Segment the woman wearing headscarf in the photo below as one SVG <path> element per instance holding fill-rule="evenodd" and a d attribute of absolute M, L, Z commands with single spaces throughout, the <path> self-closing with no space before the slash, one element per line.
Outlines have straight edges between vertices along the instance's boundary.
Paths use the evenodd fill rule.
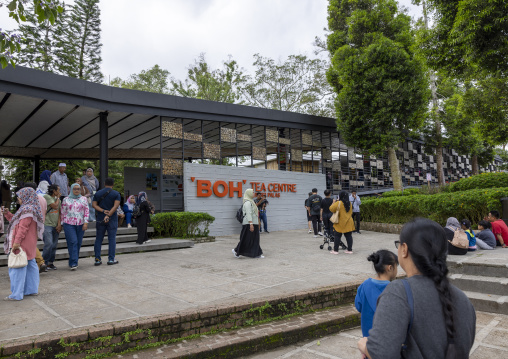
<path fill-rule="evenodd" d="M 52 184 L 50 179 L 51 173 L 51 171 L 47 170 L 46 170 L 41 173 L 40 177 L 40 181 L 36 191 L 36 193 L 43 196 L 47 194 L 48 188 L 51 184 Z"/>
<path fill-rule="evenodd" d="M 140 215 L 136 219 L 137 230 L 138 236 L 136 243 L 140 245 L 150 242 L 148 235 L 147 229 L 150 222 L 150 215 L 153 211 L 151 206 L 147 198 L 147 194 L 144 192 L 139 192 L 137 200 L 137 204 L 140 210 Z"/>
<path fill-rule="evenodd" d="M 339 194 L 339 200 L 334 202 L 329 209 L 332 213 L 339 211 L 339 222 L 334 224 L 333 227 L 335 229 L 334 250 L 329 253 L 334 254 L 338 254 L 339 246 L 341 239 L 343 233 L 345 237 L 347 242 L 347 250 L 344 251 L 344 253 L 349 254 L 353 254 L 352 248 L 353 242 L 352 232 L 355 230 L 355 226 L 354 222 L 352 218 L 353 210 L 351 202 L 350 204 L 349 196 L 346 191 L 341 191 Z"/>
<path fill-rule="evenodd" d="M 240 255 L 255 258 L 264 258 L 262 250 L 260 246 L 259 219 L 257 206 L 253 199 L 254 197 L 254 193 L 253 189 L 247 189 L 244 194 L 242 210 L 244 216 L 242 224 L 242 230 L 240 236 L 240 240 L 237 246 L 232 251 L 235 257 L 239 257 Z"/>
<path fill-rule="evenodd" d="M 99 183 L 98 179 L 94 176 L 94 172 L 92 168 L 88 168 L 86 171 L 86 174 L 81 177 L 83 185 L 87 188 L 90 194 L 90 198 L 87 198 L 89 209 L 89 216 L 88 221 L 93 222 L 91 221 L 96 221 L 95 210 L 92 205 L 92 199 L 94 195 L 99 189 Z"/>
<path fill-rule="evenodd" d="M 468 253 L 468 248 L 460 248 L 455 246 L 451 243 L 453 240 L 456 230 L 463 231 L 460 222 L 454 217 L 449 217 L 447 221 L 446 225 L 444 229 L 445 230 L 446 238 L 448 241 L 448 254 L 453 255 L 464 255 Z"/>
<path fill-rule="evenodd" d="M 134 206 L 136 203 L 136 199 L 134 195 L 132 195 L 128 197 L 127 201 L 123 206 L 123 210 L 126 217 L 127 228 L 132 228 L 132 214 Z"/>
<path fill-rule="evenodd" d="M 4 300 L 22 300 L 25 296 L 38 294 L 39 280 L 39 269 L 35 260 L 37 245 L 37 239 L 42 237 L 44 230 L 44 225 L 43 216 L 38 196 L 33 188 L 26 187 L 21 189 L 16 193 L 20 207 L 14 215 L 10 213 L 4 213 L 9 222 L 4 243 L 4 249 L 5 253 L 13 252 L 17 254 L 21 248 L 26 253 L 28 261 L 28 266 L 21 268 L 9 268 L 9 275 L 11 283 L 11 294 Z"/>
<path fill-rule="evenodd" d="M 61 207 L 61 219 L 63 223 L 63 227 L 67 243 L 69 255 L 69 266 L 72 270 L 76 270 L 78 267 L 79 254 L 84 233 L 87 229 L 89 213 L 89 207 L 86 197 L 81 195 L 81 188 L 79 184 L 75 183 L 71 187 L 70 195 L 63 200 Z"/>

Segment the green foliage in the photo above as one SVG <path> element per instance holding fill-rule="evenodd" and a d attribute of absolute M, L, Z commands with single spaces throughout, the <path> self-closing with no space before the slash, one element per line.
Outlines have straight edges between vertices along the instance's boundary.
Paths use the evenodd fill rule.
<path fill-rule="evenodd" d="M 168 80 L 170 73 L 168 70 L 163 69 L 157 64 L 147 70 L 143 70 L 138 74 L 131 75 L 128 80 L 125 81 L 118 77 L 113 79 L 110 84 L 112 86 L 142 91 L 165 94 L 169 93 Z"/>
<path fill-rule="evenodd" d="M 508 187 L 508 173 L 502 172 L 497 173 L 484 173 L 459 180 L 459 181 L 454 183 L 449 186 L 449 192 L 457 192 L 475 189 L 495 188 L 500 187 Z"/>
<path fill-rule="evenodd" d="M 416 217 L 421 217 L 430 218 L 444 226 L 448 217 L 455 217 L 459 219 L 468 218 L 472 223 L 476 223 L 487 215 L 489 210 L 497 209 L 501 211 L 501 206 L 500 199 L 508 196 L 508 187 L 484 189 L 475 189 L 457 192 L 447 192 L 430 195 L 424 195 L 402 196 L 389 198 L 369 199 L 362 200 L 362 216 L 365 221 L 370 222 L 403 224 Z"/>
<path fill-rule="evenodd" d="M 28 20 L 35 19 L 38 24 L 47 23 L 54 25 L 59 18 L 64 9 L 59 0 L 33 0 L 29 1 L 15 0 L 9 0 L 6 6 L 9 12 L 9 16 L 19 24 Z M 21 38 L 19 34 L 8 31 L 3 32 L 0 28 L 0 63 L 3 68 L 7 67 L 9 63 L 14 67 L 16 62 L 12 56 L 21 50 Z M 29 2 L 30 6 L 25 7 Z"/>
<path fill-rule="evenodd" d="M 176 95 L 213 101 L 229 103 L 239 103 L 241 98 L 240 85 L 242 84 L 244 76 L 236 61 L 231 58 L 224 62 L 222 69 L 211 69 L 206 60 L 205 56 L 202 52 L 199 57 L 195 60 L 194 64 L 189 67 L 187 79 L 183 82 L 172 78 L 171 83 L 172 86 L 171 93 Z"/>
<path fill-rule="evenodd" d="M 65 25 L 65 32 L 59 55 L 60 67 L 60 72 L 67 76 L 82 79 L 93 82 L 101 83 L 103 78 L 100 68 L 101 60 L 101 50 L 102 44 L 100 40 L 101 27 L 99 0 L 76 0 L 68 16 L 68 20 Z"/>
<path fill-rule="evenodd" d="M 508 69 L 508 18 L 508 9 L 505 0 L 427 0 L 426 2 L 434 13 L 434 25 L 425 38 L 424 45 L 425 54 L 431 65 L 436 68 L 443 68 L 460 75 L 468 72 L 471 68 L 478 67 L 493 72 L 500 71 L 506 73 Z"/>
<path fill-rule="evenodd" d="M 396 197 L 403 196 L 410 196 L 414 195 L 419 194 L 420 190 L 419 188 L 409 188 L 402 191 L 394 191 L 384 192 L 382 196 L 382 198 Z"/>
<path fill-rule="evenodd" d="M 209 232 L 208 227 L 216 219 L 207 213 L 181 212 L 165 212 L 163 213 L 158 213 L 152 216 L 151 223 L 157 236 L 190 238 L 208 236 Z"/>
<path fill-rule="evenodd" d="M 333 117 L 333 91 L 327 81 L 326 74 L 327 62 L 319 59 L 311 59 L 303 55 L 290 55 L 284 62 L 278 61 L 255 54 L 254 58 L 255 76 L 247 76 L 242 90 L 247 103 L 252 106 L 322 116 Z"/>

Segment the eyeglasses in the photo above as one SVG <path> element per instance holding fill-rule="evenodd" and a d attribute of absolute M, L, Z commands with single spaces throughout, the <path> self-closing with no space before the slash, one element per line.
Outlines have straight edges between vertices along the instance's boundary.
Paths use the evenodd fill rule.
<path fill-rule="evenodd" d="M 396 249 L 398 249 L 401 242 L 399 241 L 394 241 Z"/>

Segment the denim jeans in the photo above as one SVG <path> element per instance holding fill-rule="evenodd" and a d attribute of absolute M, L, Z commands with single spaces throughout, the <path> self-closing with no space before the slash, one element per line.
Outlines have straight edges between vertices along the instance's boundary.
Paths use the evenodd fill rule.
<path fill-rule="evenodd" d="M 43 237 L 44 241 L 43 254 L 43 258 L 46 265 L 54 262 L 56 254 L 57 246 L 58 244 L 59 234 L 56 230 L 56 227 L 48 226 L 44 225 L 44 232 Z"/>
<path fill-rule="evenodd" d="M 263 221 L 263 225 L 265 233 L 266 232 L 268 232 L 267 227 L 267 220 L 266 211 L 260 211 L 260 221 Z M 260 224 L 260 230 L 261 228 L 261 222 Z"/>
<path fill-rule="evenodd" d="M 35 294 L 38 293 L 39 283 L 40 280 L 39 275 L 39 269 L 34 258 L 28 261 L 28 266 L 21 268 L 10 268 L 8 269 L 11 285 L 11 290 L 12 294 L 8 297 L 17 300 L 22 300 L 25 295 Z"/>
<path fill-rule="evenodd" d="M 132 226 L 132 212 L 125 212 L 126 219 L 126 223 L 129 225 L 130 223 Z"/>
<path fill-rule="evenodd" d="M 93 207 L 91 203 L 89 205 L 89 222 L 96 221 L 95 209 Z"/>
<path fill-rule="evenodd" d="M 95 258 L 97 259 L 101 259 L 101 248 L 105 233 L 107 232 L 108 236 L 108 261 L 115 261 L 116 241 L 116 237 L 118 225 L 118 216 L 113 216 L 107 223 L 103 222 L 97 222 L 96 227 L 96 238 L 94 246 Z"/>
<path fill-rule="evenodd" d="M 69 256 L 69 267 L 74 267 L 78 265 L 79 254 L 82 243 L 84 232 L 81 225 L 72 225 L 64 223 L 63 227 L 65 234 L 68 248 Z"/>

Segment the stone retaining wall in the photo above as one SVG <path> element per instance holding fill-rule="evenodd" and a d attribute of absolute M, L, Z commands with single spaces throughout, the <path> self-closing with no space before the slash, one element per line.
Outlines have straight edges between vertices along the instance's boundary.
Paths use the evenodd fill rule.
<path fill-rule="evenodd" d="M 373 231 L 378 232 L 396 234 L 400 234 L 401 230 L 403 226 L 402 224 L 378 223 L 372 222 L 361 222 L 360 226 L 361 230 Z"/>
<path fill-rule="evenodd" d="M 361 283 L 357 282 L 298 293 L 285 297 L 273 297 L 257 302 L 217 307 L 204 308 L 197 311 L 187 311 L 91 326 L 92 327 L 81 328 L 2 343 L 0 347 L 0 358 L 81 358 L 92 358 L 96 359 L 120 353 L 130 349 L 138 350 L 195 338 L 205 334 L 212 334 L 231 329 L 272 321 L 323 309 L 336 307 L 354 302 L 357 289 Z"/>

